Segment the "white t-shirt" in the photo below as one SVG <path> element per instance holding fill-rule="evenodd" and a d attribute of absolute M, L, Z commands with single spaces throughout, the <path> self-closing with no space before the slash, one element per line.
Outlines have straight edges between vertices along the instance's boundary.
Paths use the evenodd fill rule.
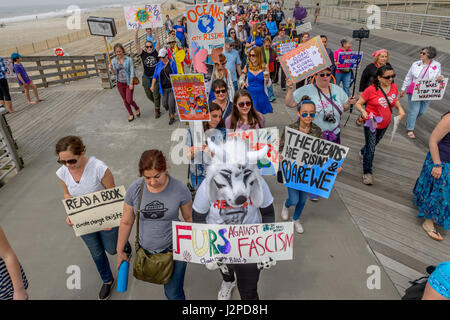
<path fill-rule="evenodd" d="M 195 199 L 193 204 L 193 208 L 197 213 L 207 214 L 206 221 L 209 224 L 254 224 L 261 223 L 261 219 L 257 208 L 252 204 L 251 199 L 245 203 L 242 207 L 233 208 L 229 207 L 224 200 L 217 200 L 214 204 L 209 201 L 209 193 L 207 189 L 208 186 L 205 180 L 200 186 L 196 193 Z M 269 188 L 264 179 L 262 179 L 263 201 L 261 208 L 265 208 L 274 202 Z"/>
<path fill-rule="evenodd" d="M 57 170 L 56 174 L 66 185 L 71 196 L 75 197 L 98 191 L 106 189 L 101 182 L 103 178 L 108 167 L 103 161 L 99 160 L 92 156 L 88 160 L 79 183 L 76 182 L 70 173 L 67 166 L 63 165 Z"/>

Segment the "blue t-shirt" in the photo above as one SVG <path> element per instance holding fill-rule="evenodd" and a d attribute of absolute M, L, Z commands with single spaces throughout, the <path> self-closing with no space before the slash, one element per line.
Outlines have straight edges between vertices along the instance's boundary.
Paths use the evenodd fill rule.
<path fill-rule="evenodd" d="M 340 131 L 340 126 L 339 126 L 341 117 L 339 113 L 336 109 L 323 95 L 319 96 L 317 88 L 312 84 L 301 87 L 294 91 L 293 97 L 296 102 L 299 103 L 304 95 L 309 96 L 316 106 L 316 115 L 313 122 L 320 127 L 322 131 L 333 131 L 337 135 Z M 342 88 L 334 84 L 330 84 L 331 88 L 331 96 L 333 101 L 343 114 L 344 111 L 344 105 L 347 101 L 348 97 Z M 334 115 L 336 122 L 328 122 L 323 120 L 325 114 Z M 330 97 L 329 93 L 327 96 Z"/>
<path fill-rule="evenodd" d="M 152 42 L 153 46 L 153 51 L 152 51 L 153 53 L 156 49 L 157 42 L 156 37 L 152 35 L 152 36 L 147 35 L 146 37 L 146 41 L 148 41 Z"/>
<path fill-rule="evenodd" d="M 184 41 L 185 38 L 184 33 L 186 33 L 184 26 L 176 25 L 175 26 L 174 24 L 173 29 L 176 30 L 176 36 L 180 41 Z"/>
<path fill-rule="evenodd" d="M 238 52 L 233 49 L 229 52 L 225 50 L 221 53 L 226 57 L 227 61 L 225 67 L 230 73 L 232 80 L 233 81 L 237 81 L 237 71 L 236 67 L 241 64 L 241 61 Z"/>
<path fill-rule="evenodd" d="M 253 37 L 253 35 L 252 35 L 248 38 L 247 43 L 251 43 L 251 42 L 255 41 L 255 45 L 259 47 L 260 47 L 264 44 L 263 43 L 264 38 L 259 36 Z"/>

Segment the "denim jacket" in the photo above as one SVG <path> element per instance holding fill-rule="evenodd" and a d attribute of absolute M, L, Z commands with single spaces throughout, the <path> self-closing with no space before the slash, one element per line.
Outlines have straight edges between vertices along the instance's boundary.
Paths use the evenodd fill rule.
<path fill-rule="evenodd" d="M 133 61 L 129 56 L 125 56 L 124 59 L 123 64 L 127 79 L 127 85 L 130 85 L 130 79 L 132 79 L 135 77 L 135 73 Z M 116 56 L 111 62 L 112 65 L 115 73 L 116 73 L 117 76 L 118 63 L 118 60 Z"/>
<path fill-rule="evenodd" d="M 159 61 L 156 65 L 154 73 L 153 78 L 157 80 L 159 84 L 159 91 L 162 97 L 163 93 L 163 89 L 161 83 L 161 78 L 160 76 L 161 72 L 165 66 L 163 62 L 161 61 Z M 176 62 L 174 60 L 170 59 L 169 60 L 169 64 L 173 74 L 177 74 L 178 73 L 177 70 Z M 149 78 L 149 86 L 151 86 L 151 81 Z"/>

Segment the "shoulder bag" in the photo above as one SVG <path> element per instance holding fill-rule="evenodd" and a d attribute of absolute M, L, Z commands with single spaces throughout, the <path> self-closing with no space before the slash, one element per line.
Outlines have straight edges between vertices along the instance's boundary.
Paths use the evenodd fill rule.
<path fill-rule="evenodd" d="M 140 210 L 143 192 L 145 185 L 145 180 L 141 184 L 141 188 L 140 192 L 136 217 L 136 240 L 135 244 L 136 248 L 136 255 L 133 267 L 133 274 L 135 278 L 147 282 L 157 284 L 167 284 L 172 276 L 174 264 L 173 259 L 173 255 L 171 251 L 163 253 L 148 254 L 145 249 L 140 246 L 139 241 L 139 230 Z"/>
<path fill-rule="evenodd" d="M 414 81 L 411 81 L 411 83 L 408 88 L 407 90 L 407 94 L 411 94 L 412 96 L 414 89 L 415 85 Z M 428 69 L 430 66 L 432 62 L 432 60 L 431 60 L 427 67 L 427 68 L 424 73 L 422 77 L 422 79 L 423 79 L 428 70 Z"/>

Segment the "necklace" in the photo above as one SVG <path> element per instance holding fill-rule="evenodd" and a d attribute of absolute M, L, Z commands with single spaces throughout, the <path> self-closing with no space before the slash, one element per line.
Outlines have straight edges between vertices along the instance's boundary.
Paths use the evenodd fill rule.
<path fill-rule="evenodd" d="M 260 66 L 254 66 L 253 64 L 249 64 L 249 69 L 252 71 L 257 71 L 261 70 Z"/>

